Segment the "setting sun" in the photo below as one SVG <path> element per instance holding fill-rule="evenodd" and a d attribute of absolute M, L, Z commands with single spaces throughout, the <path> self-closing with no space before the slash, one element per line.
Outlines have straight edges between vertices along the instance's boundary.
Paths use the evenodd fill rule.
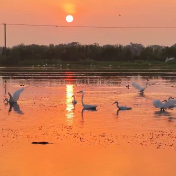
<path fill-rule="evenodd" d="M 67 17 L 66 15 L 66 21 L 68 22 L 72 22 L 73 20 L 73 16 L 72 15 L 68 15 Z"/>

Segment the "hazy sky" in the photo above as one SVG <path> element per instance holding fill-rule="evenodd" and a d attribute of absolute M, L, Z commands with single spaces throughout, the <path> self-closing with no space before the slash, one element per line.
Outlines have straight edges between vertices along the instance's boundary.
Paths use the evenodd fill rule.
<path fill-rule="evenodd" d="M 17 24 L 21 23 L 30 24 L 45 24 L 64 25 L 68 26 L 72 25 L 101 26 L 124 26 L 129 27 L 138 26 L 156 26 L 171 27 L 176 26 L 176 0 L 99 0 L 26 0 L 0 0 L 0 23 L 10 23 Z M 176 43 L 176 29 L 101 29 L 79 28 L 38 27 L 20 26 L 15 26 L 7 25 L 7 46 L 17 45 L 21 43 L 28 44 L 48 44 L 52 43 L 55 44 L 73 42 L 79 42 L 83 44 L 99 43 L 100 45 L 109 44 L 128 44 L 131 42 L 140 43 L 144 45 L 156 44 L 163 45 L 172 45 Z M 4 31 L 3 25 L 0 25 L 0 46 L 4 45 Z M 64 18 L 69 14 L 74 15 L 74 21 L 71 23 L 67 23 Z"/>

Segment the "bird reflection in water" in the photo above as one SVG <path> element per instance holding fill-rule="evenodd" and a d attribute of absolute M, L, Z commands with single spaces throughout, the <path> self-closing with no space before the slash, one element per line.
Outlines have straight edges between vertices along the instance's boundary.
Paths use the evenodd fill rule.
<path fill-rule="evenodd" d="M 120 111 L 121 112 L 127 111 L 129 110 L 124 110 L 118 109 L 116 113 L 117 113 L 117 117 L 118 116 Z"/>
<path fill-rule="evenodd" d="M 159 117 L 166 116 L 171 116 L 171 113 L 166 111 L 155 111 L 154 114 L 157 118 L 158 117 L 161 116 Z"/>
<path fill-rule="evenodd" d="M 138 93 L 138 94 L 134 96 L 137 98 L 146 98 L 146 95 L 143 93 Z"/>
<path fill-rule="evenodd" d="M 19 105 L 17 105 L 19 104 L 15 102 L 11 103 L 9 102 L 10 107 L 9 108 L 9 114 L 12 110 L 12 109 L 17 113 L 21 115 L 24 114 L 20 109 Z"/>
<path fill-rule="evenodd" d="M 82 117 L 82 121 L 84 122 L 84 111 L 98 111 L 95 109 L 91 109 L 83 108 L 81 113 Z"/>
<path fill-rule="evenodd" d="M 168 117 L 168 122 L 174 122 L 172 121 L 176 120 L 176 117 L 174 117 L 173 118 L 172 113 L 165 111 L 155 111 L 154 114 L 156 118 L 161 117 Z"/>
<path fill-rule="evenodd" d="M 169 117 L 168 118 L 168 122 L 172 122 L 176 120 L 176 118 L 171 116 Z"/>
<path fill-rule="evenodd" d="M 119 115 L 119 111 L 123 111 L 124 110 L 119 110 L 118 108 L 117 113 L 117 117 Z"/>

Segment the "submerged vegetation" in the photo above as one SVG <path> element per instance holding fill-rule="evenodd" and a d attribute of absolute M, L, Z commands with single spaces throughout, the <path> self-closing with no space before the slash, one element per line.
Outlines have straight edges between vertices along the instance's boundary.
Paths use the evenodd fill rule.
<path fill-rule="evenodd" d="M 176 45 L 169 47 L 155 45 L 144 47 L 143 45 L 139 44 L 130 43 L 130 45 L 123 46 L 121 45 L 108 45 L 100 46 L 97 44 L 86 45 L 82 45 L 77 42 L 71 42 L 73 43 L 55 45 L 51 44 L 49 46 L 39 45 L 31 44 L 33 45 L 26 45 L 22 44 L 9 48 L 7 48 L 5 57 L 3 48 L 0 57 L 0 66 L 61 66 L 65 66 L 71 65 L 75 67 L 83 66 L 82 67 L 88 66 L 93 67 L 97 65 L 104 67 L 120 67 L 120 66 L 124 67 L 129 66 L 136 67 L 141 66 L 145 68 L 151 67 L 154 65 L 159 65 L 164 67 L 168 66 L 171 67 L 175 67 L 175 60 L 167 62 L 165 62 L 167 57 L 176 57 Z"/>

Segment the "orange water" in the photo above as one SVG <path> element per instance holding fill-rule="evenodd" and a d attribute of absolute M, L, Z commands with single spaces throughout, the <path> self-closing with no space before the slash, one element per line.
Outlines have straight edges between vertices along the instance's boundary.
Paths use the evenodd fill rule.
<path fill-rule="evenodd" d="M 145 87 L 146 80 L 146 76 L 120 76 L 106 73 L 106 75 L 96 73 L 88 76 L 81 72 L 72 74 L 70 72 L 69 77 L 60 72 L 57 79 L 40 75 L 40 77 L 35 77 L 35 73 L 25 73 L 29 78 L 23 79 L 16 77 L 10 77 L 10 79 L 4 79 L 0 78 L 0 95 L 2 98 L 0 105 L 0 175 L 5 176 L 29 176 L 33 175 L 37 176 L 46 175 L 46 176 L 67 175 L 126 175 L 149 175 L 170 176 L 176 174 L 176 169 L 173 167 L 176 162 L 176 147 L 175 143 L 176 137 L 176 110 L 171 110 L 161 113 L 153 107 L 152 103 L 154 99 L 159 99 L 164 100 L 171 96 L 176 98 L 176 93 L 175 88 L 176 84 L 173 78 L 166 75 L 162 77 L 156 76 L 149 77 L 149 83 L 154 84 L 147 87 L 143 96 L 141 96 L 136 89 L 131 86 L 133 81 Z M 9 113 L 9 105 L 4 104 L 3 99 L 8 96 L 7 91 L 12 93 L 22 87 L 26 88 L 21 94 L 18 104 L 20 109 L 20 113 L 12 109 Z M 81 94 L 76 93 L 81 90 L 85 90 L 84 102 L 88 104 L 94 104 L 98 106 L 96 111 L 82 111 Z M 116 105 L 112 105 L 115 101 L 119 101 L 119 105 L 132 107 L 132 110 L 126 111 L 117 111 Z M 35 145 L 30 143 L 44 141 L 51 143 L 47 145 Z M 78 102 L 75 106 L 72 103 L 74 93 Z M 125 87 L 129 84 L 130 88 Z"/>

